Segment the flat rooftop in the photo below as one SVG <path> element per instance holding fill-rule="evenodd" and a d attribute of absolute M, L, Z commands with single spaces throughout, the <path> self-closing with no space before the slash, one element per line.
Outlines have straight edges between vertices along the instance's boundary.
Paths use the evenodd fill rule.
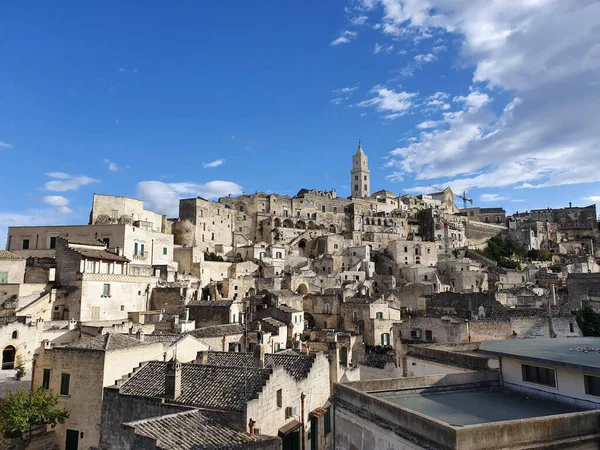
<path fill-rule="evenodd" d="M 549 363 L 591 372 L 600 373 L 600 338 L 594 337 L 578 337 L 580 338 L 535 339 L 512 339 L 492 341 L 483 341 L 478 349 L 482 353 L 501 357 L 516 358 L 545 364 Z"/>
<path fill-rule="evenodd" d="M 511 420 L 524 419 L 585 411 L 581 408 L 540 398 L 525 395 L 521 393 L 499 388 L 488 388 L 486 389 L 447 391 L 431 393 L 408 393 L 404 391 L 392 391 L 371 393 L 373 396 L 446 423 L 451 426 L 464 426 Z"/>

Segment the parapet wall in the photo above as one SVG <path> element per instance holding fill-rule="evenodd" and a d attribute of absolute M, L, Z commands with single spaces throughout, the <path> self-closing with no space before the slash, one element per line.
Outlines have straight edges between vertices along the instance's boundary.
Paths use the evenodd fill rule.
<path fill-rule="evenodd" d="M 408 354 L 413 356 L 474 370 L 492 370 L 498 368 L 498 361 L 495 359 L 479 355 L 463 353 L 458 352 L 476 351 L 479 347 L 479 343 L 471 343 L 467 344 L 458 344 L 454 346 L 446 345 L 439 346 L 437 345 L 408 345 Z"/>

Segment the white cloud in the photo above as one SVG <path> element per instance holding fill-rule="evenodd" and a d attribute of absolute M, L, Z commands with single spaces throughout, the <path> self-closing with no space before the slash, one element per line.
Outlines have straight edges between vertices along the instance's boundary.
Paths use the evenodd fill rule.
<path fill-rule="evenodd" d="M 376 86 L 370 91 L 376 94 L 376 96 L 368 100 L 362 101 L 356 105 L 360 107 L 375 107 L 379 112 L 387 113 L 384 117 L 392 120 L 405 114 L 406 114 L 412 105 L 412 100 L 416 95 L 415 93 L 403 92 L 396 92 L 392 89 L 389 89 L 382 86 Z"/>
<path fill-rule="evenodd" d="M 584 197 L 583 200 L 584 200 L 595 203 L 600 203 L 600 196 L 590 196 L 588 197 Z"/>
<path fill-rule="evenodd" d="M 522 203 L 527 202 L 523 199 L 512 199 L 511 202 L 520 203 Z"/>
<path fill-rule="evenodd" d="M 45 196 L 41 198 L 42 201 L 47 204 L 51 206 L 60 207 L 64 207 L 68 205 L 69 204 L 69 200 L 65 197 L 56 195 L 51 195 L 53 196 Z"/>
<path fill-rule="evenodd" d="M 111 160 L 105 159 L 104 161 L 108 166 L 109 171 L 113 172 L 117 172 L 119 169 L 116 163 L 109 161 Z"/>
<path fill-rule="evenodd" d="M 203 167 L 206 168 L 214 168 L 222 165 L 225 163 L 225 159 L 220 159 L 207 163 L 203 163 Z"/>
<path fill-rule="evenodd" d="M 335 45 L 345 44 L 349 43 L 357 37 L 357 32 L 346 30 L 336 39 L 330 42 L 330 45 L 337 46 Z"/>
<path fill-rule="evenodd" d="M 454 98 L 462 110 L 446 114 L 444 121 L 448 128 L 421 134 L 419 140 L 407 147 L 394 150 L 395 166 L 401 173 L 410 175 L 420 181 L 436 177 L 447 179 L 452 186 L 473 187 L 519 186 L 525 188 L 535 188 L 600 181 L 600 159 L 592 157 L 600 151 L 597 131 L 600 127 L 600 116 L 596 113 L 600 106 L 600 48 L 598 42 L 600 3 L 595 1 L 531 0 L 516 2 L 491 2 L 487 0 L 473 0 L 466 2 L 443 0 L 362 0 L 362 7 L 381 11 L 381 32 L 422 35 L 449 33 L 455 41 L 460 41 L 460 56 L 456 62 L 461 68 L 472 67 L 474 89 L 468 94 Z M 504 92 L 504 96 L 494 95 L 496 103 L 508 96 L 507 104 L 491 105 L 491 95 L 482 91 L 483 87 Z"/>
<path fill-rule="evenodd" d="M 51 178 L 56 178 L 53 180 L 45 183 L 44 188 L 49 191 L 63 192 L 78 189 L 82 186 L 92 183 L 100 182 L 99 180 L 86 176 L 72 176 L 68 174 L 60 172 L 52 172 L 45 174 Z"/>
<path fill-rule="evenodd" d="M 137 74 L 139 72 L 138 68 L 135 68 L 131 71 L 135 74 Z"/>
<path fill-rule="evenodd" d="M 342 103 L 348 99 L 350 97 L 336 97 L 329 101 L 332 103 L 338 105 Z"/>
<path fill-rule="evenodd" d="M 387 45 L 387 46 L 376 43 L 373 52 L 375 54 L 377 54 L 381 52 L 389 53 L 393 50 L 394 46 L 393 44 Z"/>
<path fill-rule="evenodd" d="M 417 125 L 417 128 L 422 129 L 427 129 L 436 128 L 442 122 L 438 121 L 427 120 L 427 121 L 422 122 Z"/>
<path fill-rule="evenodd" d="M 419 54 L 415 56 L 414 55 L 414 60 L 419 63 L 427 63 L 435 61 L 437 58 L 436 56 L 430 53 L 428 54 Z"/>
<path fill-rule="evenodd" d="M 353 25 L 359 26 L 363 25 L 367 22 L 368 18 L 368 17 L 364 15 L 360 15 L 360 16 L 355 17 L 350 20 Z"/>
<path fill-rule="evenodd" d="M 127 69 L 121 67 L 120 69 L 119 67 L 119 72 L 124 73 L 128 72 L 127 71 Z"/>
<path fill-rule="evenodd" d="M 229 195 L 238 195 L 242 193 L 242 187 L 233 182 L 223 181 L 213 181 L 203 184 L 198 184 L 189 182 L 169 183 L 165 183 L 157 181 L 142 181 L 137 184 L 137 194 L 140 199 L 144 200 L 146 208 L 159 213 L 168 215 L 170 217 L 177 217 L 178 213 L 179 199 L 195 197 L 199 196 L 208 199 L 215 199 Z"/>
<path fill-rule="evenodd" d="M 503 200 L 506 200 L 507 198 L 498 194 L 494 193 L 485 193 L 480 195 L 479 200 L 482 202 L 495 202 Z"/>
<path fill-rule="evenodd" d="M 0 148 L 11 148 L 14 147 L 10 144 L 6 142 L 2 141 L 0 141 Z"/>
<path fill-rule="evenodd" d="M 332 93 L 336 95 L 343 94 L 349 94 L 353 92 L 359 88 L 357 87 L 343 87 L 345 88 L 337 89 L 333 90 Z"/>

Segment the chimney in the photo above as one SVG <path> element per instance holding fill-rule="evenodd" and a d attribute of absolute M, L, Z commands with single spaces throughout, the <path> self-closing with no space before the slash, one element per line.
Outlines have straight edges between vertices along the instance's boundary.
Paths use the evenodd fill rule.
<path fill-rule="evenodd" d="M 254 348 L 253 356 L 258 368 L 264 368 L 264 363 L 265 349 L 263 345 L 263 333 L 261 329 L 261 325 L 259 321 L 257 335 L 257 342 Z"/>
<path fill-rule="evenodd" d="M 181 380 L 182 364 L 175 359 L 170 360 L 166 365 L 165 390 L 165 400 L 175 400 L 180 397 L 181 393 Z"/>
<path fill-rule="evenodd" d="M 185 322 L 189 322 L 189 308 L 185 308 Z"/>
<path fill-rule="evenodd" d="M 208 351 L 199 351 L 198 353 L 197 351 L 196 363 L 199 364 L 203 365 L 208 364 Z"/>
<path fill-rule="evenodd" d="M 137 338 L 140 342 L 144 342 L 145 337 L 144 334 L 143 330 L 139 329 L 138 330 L 136 333 L 136 340 Z"/>
<path fill-rule="evenodd" d="M 70 330 L 74 330 L 76 328 L 77 324 L 77 320 L 74 319 L 70 319 L 68 325 L 68 329 Z"/>

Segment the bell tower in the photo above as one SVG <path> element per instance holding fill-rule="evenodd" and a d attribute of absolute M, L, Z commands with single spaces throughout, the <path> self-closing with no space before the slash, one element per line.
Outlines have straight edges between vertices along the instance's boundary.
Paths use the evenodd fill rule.
<path fill-rule="evenodd" d="M 370 196 L 370 172 L 368 168 L 368 157 L 363 151 L 360 140 L 359 140 L 357 152 L 352 156 L 351 182 L 350 186 L 351 190 L 351 197 L 356 198 L 364 198 Z"/>

